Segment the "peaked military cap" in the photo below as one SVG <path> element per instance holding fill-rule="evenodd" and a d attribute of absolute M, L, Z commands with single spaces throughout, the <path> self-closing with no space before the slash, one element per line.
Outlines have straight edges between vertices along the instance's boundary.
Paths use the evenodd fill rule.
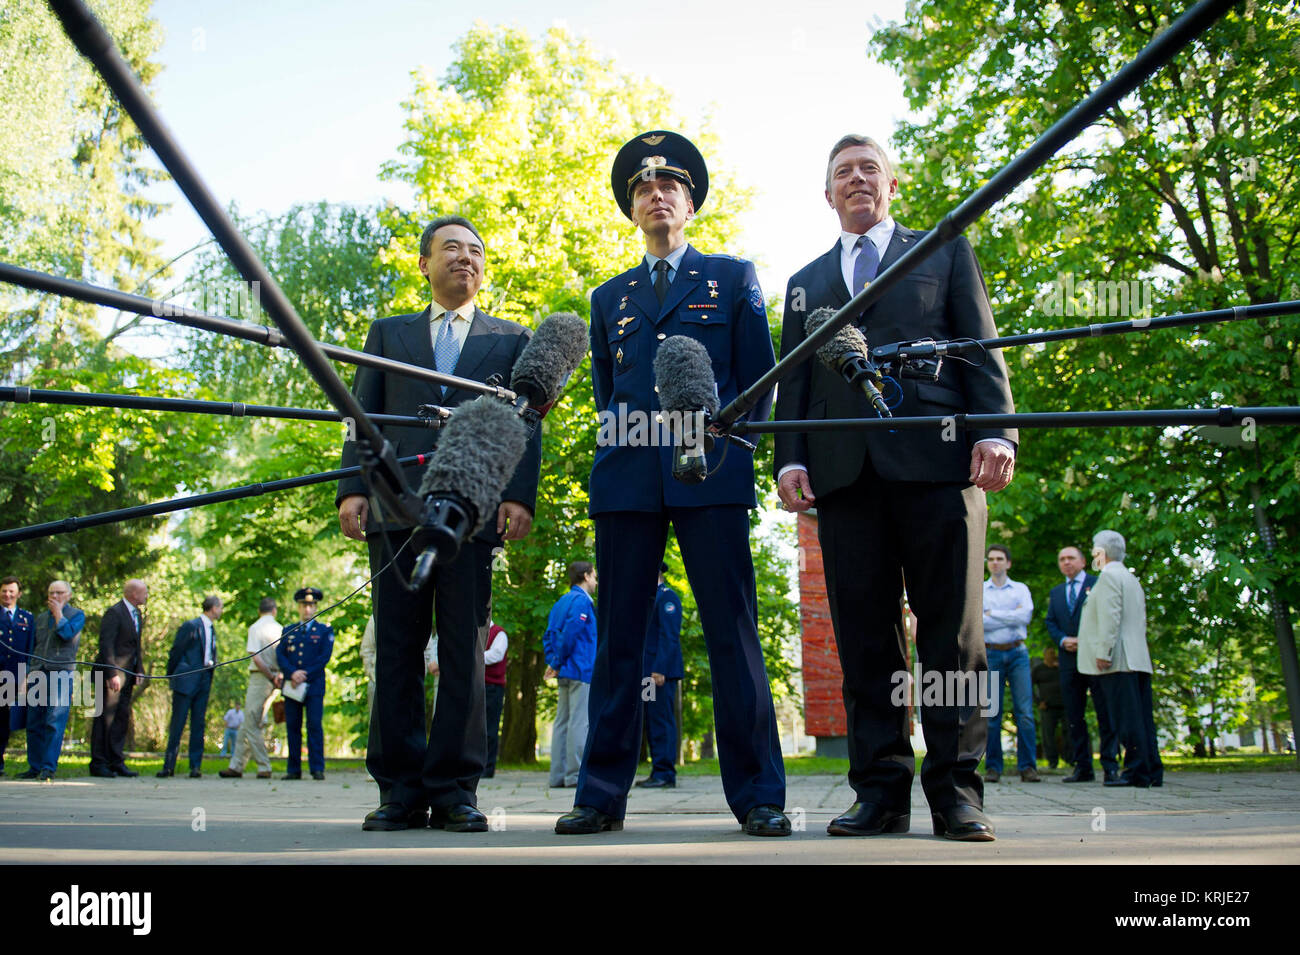
<path fill-rule="evenodd" d="M 637 182 L 657 176 L 668 176 L 683 182 L 688 188 L 697 212 L 704 203 L 708 189 L 708 173 L 704 159 L 694 144 L 679 134 L 662 130 L 655 130 L 640 134 L 622 146 L 614 160 L 611 173 L 611 187 L 620 209 L 626 217 L 631 218 L 631 196 Z"/>
<path fill-rule="evenodd" d="M 294 595 L 295 602 L 319 602 L 323 597 L 323 593 L 320 589 L 312 587 L 305 587 L 297 590 Z"/>

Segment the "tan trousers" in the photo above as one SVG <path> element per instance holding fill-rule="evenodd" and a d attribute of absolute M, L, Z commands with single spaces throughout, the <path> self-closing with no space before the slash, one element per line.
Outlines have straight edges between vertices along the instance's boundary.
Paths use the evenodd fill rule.
<path fill-rule="evenodd" d="M 266 749 L 263 730 L 267 705 L 274 690 L 273 685 L 260 671 L 250 672 L 244 710 L 244 720 L 240 728 L 236 745 L 229 766 L 233 770 L 242 772 L 251 757 L 261 772 L 269 772 L 271 768 L 270 759 Z"/>

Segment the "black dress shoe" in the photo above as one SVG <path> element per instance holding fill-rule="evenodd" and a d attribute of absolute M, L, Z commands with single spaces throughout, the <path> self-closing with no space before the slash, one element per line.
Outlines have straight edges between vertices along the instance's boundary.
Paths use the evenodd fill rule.
<path fill-rule="evenodd" d="M 1094 782 L 1096 777 L 1094 773 L 1090 771 L 1082 771 L 1076 768 L 1072 773 L 1063 778 L 1062 782 L 1067 783 Z"/>
<path fill-rule="evenodd" d="M 488 826 L 486 816 L 475 807 L 467 804 L 446 807 L 431 808 L 428 824 L 430 828 L 440 828 L 446 831 L 457 832 L 487 832 Z"/>
<path fill-rule="evenodd" d="M 366 831 L 394 831 L 424 828 L 427 824 L 427 811 L 423 809 L 412 810 L 399 803 L 387 803 L 366 815 L 362 828 Z"/>
<path fill-rule="evenodd" d="M 41 781 L 45 781 L 53 779 L 55 775 L 55 772 L 50 770 L 42 770 L 39 774 L 38 779 Z"/>
<path fill-rule="evenodd" d="M 222 778 L 242 778 L 242 771 L 232 769 L 228 767 L 220 770 L 219 769 L 218 776 Z"/>
<path fill-rule="evenodd" d="M 139 776 L 138 772 L 122 764 L 121 766 L 113 767 L 112 772 L 117 776 L 130 778 Z"/>
<path fill-rule="evenodd" d="M 761 836 L 789 836 L 791 832 L 791 825 L 789 820 L 778 807 L 771 805 L 763 805 L 752 808 L 746 815 L 742 830 L 748 835 Z"/>
<path fill-rule="evenodd" d="M 113 770 L 103 767 L 91 767 L 88 773 L 92 776 L 102 778 L 114 778 L 116 775 Z"/>
<path fill-rule="evenodd" d="M 18 774 L 15 778 L 22 779 L 37 779 L 40 774 L 38 770 L 34 769 L 30 769 Z"/>
<path fill-rule="evenodd" d="M 1113 785 L 1122 778 L 1119 773 L 1108 771 L 1104 773 L 1104 783 Z"/>
<path fill-rule="evenodd" d="M 650 777 L 646 779 L 639 781 L 635 784 L 638 788 L 645 788 L 649 789 L 658 788 L 675 788 L 675 780 L 667 780 L 655 777 Z"/>
<path fill-rule="evenodd" d="M 174 770 L 164 769 L 159 771 L 155 774 L 157 778 L 166 778 L 174 776 Z"/>
<path fill-rule="evenodd" d="M 302 776 L 301 772 L 288 772 L 280 778 L 283 780 L 301 780 Z"/>
<path fill-rule="evenodd" d="M 311 777 L 313 780 L 320 781 L 325 779 L 325 773 L 317 771 L 311 773 Z"/>
<path fill-rule="evenodd" d="M 831 821 L 827 828 L 828 835 L 838 836 L 870 836 L 888 833 L 907 833 L 910 827 L 910 811 L 897 812 L 876 805 L 856 802 L 845 813 Z"/>
<path fill-rule="evenodd" d="M 557 834 L 594 834 L 603 831 L 622 831 L 624 827 L 623 820 L 614 818 L 591 807 L 576 806 L 558 819 L 554 829 Z"/>
<path fill-rule="evenodd" d="M 202 778 L 202 772 L 197 769 L 191 769 L 188 774 L 189 778 Z"/>
<path fill-rule="evenodd" d="M 958 841 L 995 841 L 994 828 L 981 809 L 967 805 L 955 805 L 932 812 L 933 831 L 935 835 Z"/>

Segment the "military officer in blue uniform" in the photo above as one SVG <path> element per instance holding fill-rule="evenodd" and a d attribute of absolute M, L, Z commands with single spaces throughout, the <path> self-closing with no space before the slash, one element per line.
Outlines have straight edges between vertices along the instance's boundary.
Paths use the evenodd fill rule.
<path fill-rule="evenodd" d="M 289 780 L 301 779 L 302 717 L 305 708 L 307 720 L 308 765 L 313 780 L 324 780 L 323 698 L 325 691 L 325 667 L 332 653 L 334 642 L 333 628 L 314 619 L 318 603 L 323 597 L 322 591 L 314 587 L 300 588 L 294 595 L 300 614 L 300 623 L 285 628 L 281 641 L 276 645 L 276 655 L 281 670 L 294 686 L 307 684 L 307 693 L 302 703 L 285 696 L 286 733 L 288 746 L 287 773 L 283 778 Z"/>
<path fill-rule="evenodd" d="M 590 730 L 572 811 L 556 822 L 558 834 L 583 834 L 622 829 L 627 796 L 634 779 L 642 727 L 643 653 L 669 526 L 673 526 L 699 610 L 712 671 L 720 768 L 729 807 L 750 835 L 789 835 L 790 825 L 784 814 L 785 782 L 774 710 L 757 631 L 755 580 L 749 542 L 749 510 L 756 506 L 752 455 L 721 440 L 708 456 L 709 477 L 701 484 L 682 484 L 671 477 L 673 447 L 656 426 L 639 427 L 659 410 L 652 367 L 660 344 L 673 335 L 689 335 L 709 351 L 719 398 L 725 405 L 775 364 L 763 297 L 751 262 L 725 255 L 705 255 L 685 242 L 685 226 L 705 201 L 709 182 L 705 162 L 692 142 L 673 132 L 651 131 L 623 145 L 613 163 L 611 182 L 618 207 L 642 231 L 648 253 L 634 268 L 601 285 L 591 296 L 592 386 L 602 425 L 590 480 L 590 510 L 596 529 L 597 571 L 604 597 L 597 608 L 598 646 L 590 693 Z M 760 402 L 752 417 L 765 421 L 771 399 Z"/>
<path fill-rule="evenodd" d="M 17 606 L 21 591 L 17 577 L 7 576 L 0 581 L 0 673 L 9 674 L 16 692 L 18 684 L 18 664 L 23 664 L 25 669 L 30 666 L 29 657 L 34 637 L 34 617 L 29 611 L 21 609 Z M 12 729 L 25 729 L 25 712 L 15 704 L 9 704 L 0 698 L 0 774 L 4 767 L 4 754 Z"/>
<path fill-rule="evenodd" d="M 643 705 L 652 762 L 651 776 L 635 784 L 641 788 L 675 788 L 675 764 L 678 748 L 678 738 L 675 701 L 678 683 L 684 675 L 680 642 L 680 633 L 682 616 L 680 596 L 667 585 L 665 577 L 668 567 L 666 563 L 661 565 L 655 605 L 647 631 L 643 670 L 643 685 L 648 678 L 655 688 Z"/>

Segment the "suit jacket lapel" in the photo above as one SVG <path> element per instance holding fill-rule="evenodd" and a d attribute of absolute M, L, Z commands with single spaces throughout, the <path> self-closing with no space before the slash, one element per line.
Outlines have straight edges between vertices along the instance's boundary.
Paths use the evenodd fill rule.
<path fill-rule="evenodd" d="M 479 371 L 494 347 L 501 339 L 486 322 L 484 313 L 476 307 L 472 323 L 453 373 L 458 377 L 482 381 L 485 376 L 480 375 Z M 444 400 L 461 389 L 452 387 L 444 390 Z"/>
<path fill-rule="evenodd" d="M 879 271 L 882 272 L 891 265 L 907 251 L 912 248 L 915 242 L 915 231 L 896 224 L 891 240 L 880 263 Z"/>
<path fill-rule="evenodd" d="M 432 341 L 430 333 L 430 306 L 420 313 L 409 317 L 402 328 L 398 339 L 407 353 L 406 361 L 432 370 L 434 363 Z"/>
<path fill-rule="evenodd" d="M 702 255 L 689 244 L 682 258 L 675 276 L 662 305 L 656 311 L 655 324 L 659 323 L 691 293 L 697 288 L 701 278 Z"/>
<path fill-rule="evenodd" d="M 818 269 L 821 278 L 830 292 L 831 297 L 837 310 L 847 304 L 850 299 L 849 291 L 844 281 L 841 265 L 841 243 L 838 238 L 831 249 L 823 256 Z"/>
<path fill-rule="evenodd" d="M 620 294 L 620 304 L 622 304 L 623 296 L 627 296 L 627 303 L 633 306 L 652 322 L 657 321 L 660 311 L 660 306 L 653 288 L 653 279 L 643 256 L 640 266 L 628 273 L 629 277 Z M 617 321 L 623 318 L 629 317 L 627 309 L 617 307 L 618 315 L 612 320 Z"/>

